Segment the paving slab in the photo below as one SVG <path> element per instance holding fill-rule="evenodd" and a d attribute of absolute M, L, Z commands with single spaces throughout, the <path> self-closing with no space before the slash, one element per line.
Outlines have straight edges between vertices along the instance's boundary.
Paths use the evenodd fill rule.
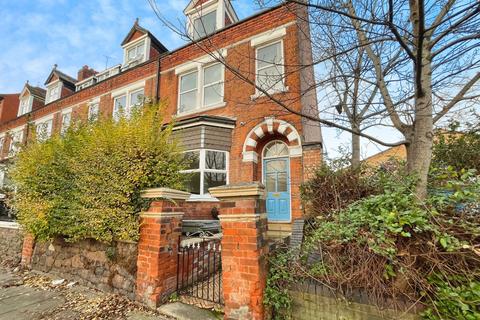
<path fill-rule="evenodd" d="M 178 320 L 218 320 L 223 318 L 218 316 L 211 312 L 207 310 L 203 309 L 190 305 L 185 304 L 178 302 L 170 303 L 161 306 L 156 310 L 159 312 L 166 315 Z"/>
<path fill-rule="evenodd" d="M 11 287 L 7 288 L 3 288 L 0 294 L 0 320 L 8 320 L 12 319 L 19 320 L 31 320 L 36 319 L 36 316 L 43 312 L 61 305 L 65 302 L 64 298 L 60 296 L 58 292 L 41 291 L 33 289 L 35 288 L 23 287 Z"/>

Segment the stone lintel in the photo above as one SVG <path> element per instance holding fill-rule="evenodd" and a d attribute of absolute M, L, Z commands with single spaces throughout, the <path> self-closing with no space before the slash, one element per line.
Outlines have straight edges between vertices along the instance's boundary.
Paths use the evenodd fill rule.
<path fill-rule="evenodd" d="M 175 201 L 182 200 L 187 200 L 190 196 L 191 194 L 187 192 L 168 188 L 154 188 L 150 189 L 147 189 L 141 192 L 141 196 L 142 198 L 151 199 L 163 199 Z"/>
<path fill-rule="evenodd" d="M 265 213 L 263 214 L 244 214 L 224 215 L 219 215 L 218 217 L 221 223 L 222 222 L 255 222 L 263 219 L 267 219 L 267 214 Z"/>
<path fill-rule="evenodd" d="M 223 186 L 211 188 L 209 189 L 209 193 L 214 197 L 221 199 L 229 199 L 249 197 L 257 197 L 261 199 L 265 199 L 265 188 L 262 183 L 257 182 L 252 183 L 247 183 L 231 184 Z"/>
<path fill-rule="evenodd" d="M 182 219 L 184 215 L 184 213 L 182 212 L 143 212 L 139 214 L 141 218 L 177 218 Z"/>

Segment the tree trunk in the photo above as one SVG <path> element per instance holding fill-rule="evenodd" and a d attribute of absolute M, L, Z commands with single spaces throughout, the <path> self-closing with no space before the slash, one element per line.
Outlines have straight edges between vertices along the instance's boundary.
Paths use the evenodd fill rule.
<path fill-rule="evenodd" d="M 352 143 L 351 147 L 352 149 L 351 158 L 351 162 L 352 168 L 357 169 L 360 165 L 360 137 L 358 134 L 352 133 Z M 358 130 L 356 127 L 352 126 L 352 128 L 354 131 Z"/>
<path fill-rule="evenodd" d="M 433 117 L 432 94 L 432 78 L 431 55 L 429 40 L 426 37 L 421 45 L 421 50 L 416 50 L 417 54 L 421 54 L 421 59 L 417 59 L 417 66 L 415 66 L 416 83 L 415 110 L 415 117 L 413 125 L 413 134 L 410 140 L 410 144 L 407 148 L 407 169 L 408 173 L 417 175 L 418 180 L 415 192 L 417 196 L 420 200 L 424 200 L 427 195 L 427 179 L 432 157 L 433 137 Z"/>

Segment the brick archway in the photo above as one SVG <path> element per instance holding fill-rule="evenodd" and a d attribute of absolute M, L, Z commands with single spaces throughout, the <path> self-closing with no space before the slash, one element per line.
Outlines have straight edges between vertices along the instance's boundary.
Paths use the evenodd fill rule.
<path fill-rule="evenodd" d="M 267 119 L 253 128 L 247 136 L 243 145 L 243 153 L 242 151 L 243 162 L 253 162 L 257 163 L 259 158 L 258 143 L 266 137 L 278 135 L 284 136 L 288 142 L 290 157 L 301 157 L 302 153 L 301 138 L 298 132 L 293 125 L 283 120 L 279 120 L 271 118 L 267 118 Z"/>

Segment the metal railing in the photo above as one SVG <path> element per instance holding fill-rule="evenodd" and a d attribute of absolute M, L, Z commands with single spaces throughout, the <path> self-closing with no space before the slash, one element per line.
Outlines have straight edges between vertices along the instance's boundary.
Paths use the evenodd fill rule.
<path fill-rule="evenodd" d="M 197 239 L 188 239 L 188 241 L 181 242 L 179 246 L 178 259 L 177 286 L 177 293 L 182 296 L 187 296 L 223 305 L 221 255 L 221 248 L 220 239 L 216 238 L 212 239 L 205 239 L 199 238 Z"/>

